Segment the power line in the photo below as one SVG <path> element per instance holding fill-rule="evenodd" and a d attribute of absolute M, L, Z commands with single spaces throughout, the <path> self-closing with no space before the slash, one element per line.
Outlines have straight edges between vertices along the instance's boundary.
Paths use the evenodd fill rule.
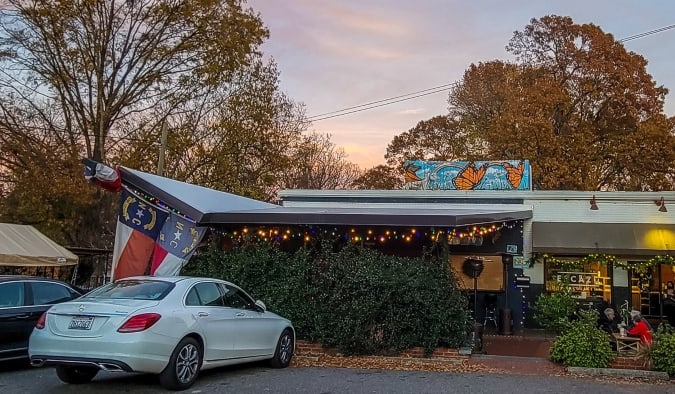
<path fill-rule="evenodd" d="M 675 25 L 670 25 L 668 26 L 662 27 L 657 29 L 627 37 L 618 40 L 618 42 L 625 42 L 644 37 L 655 34 L 675 28 Z"/>
<path fill-rule="evenodd" d="M 447 90 L 451 87 L 458 84 L 458 82 L 454 82 L 447 84 L 441 85 L 427 89 L 422 90 L 381 100 L 371 102 L 363 104 L 345 108 L 338 110 L 320 114 L 315 115 L 310 117 L 310 120 L 341 112 L 346 111 L 384 102 L 401 98 L 443 88 L 443 90 Z"/>
<path fill-rule="evenodd" d="M 450 88 L 459 84 L 459 81 L 455 82 L 397 96 L 391 97 L 337 110 L 311 116 L 307 119 L 313 122 L 351 114 L 413 99 L 450 90 Z M 667 26 L 623 38 L 616 41 L 621 43 L 630 41 L 663 32 L 668 30 L 675 29 L 675 25 Z"/>
<path fill-rule="evenodd" d="M 396 100 L 392 101 L 386 100 L 380 100 L 373 103 L 380 103 L 382 104 L 373 105 L 365 104 L 357 106 L 351 108 L 358 108 L 348 112 L 341 112 L 347 109 L 332 112 L 333 115 L 326 116 L 318 118 L 310 118 L 311 121 L 318 121 L 341 116 L 363 111 L 380 107 L 404 101 L 429 95 L 448 91 L 450 87 L 443 89 L 429 92 L 417 95 L 406 97 L 407 95 L 400 96 L 407 98 L 403 98 Z M 360 107 L 365 107 L 363 108 L 359 108 Z"/>

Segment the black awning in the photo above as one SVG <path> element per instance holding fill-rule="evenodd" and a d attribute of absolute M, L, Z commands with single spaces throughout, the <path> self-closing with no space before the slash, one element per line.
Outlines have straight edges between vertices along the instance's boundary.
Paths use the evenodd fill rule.
<path fill-rule="evenodd" d="M 337 225 L 408 226 L 465 226 L 528 219 L 532 217 L 532 211 L 519 205 L 510 210 L 500 209 L 491 209 L 485 206 L 479 206 L 468 209 L 437 209 L 421 208 L 417 209 L 356 207 L 352 208 L 317 208 L 279 207 L 268 209 L 215 213 L 206 214 L 202 220 L 202 224 L 234 224 L 238 223 L 261 224 Z"/>
<path fill-rule="evenodd" d="M 533 237 L 533 252 L 564 254 L 595 253 L 602 253 L 620 255 L 649 255 L 664 253 L 675 249 L 675 224 L 620 223 L 577 223 L 555 222 L 534 222 L 532 227 Z"/>

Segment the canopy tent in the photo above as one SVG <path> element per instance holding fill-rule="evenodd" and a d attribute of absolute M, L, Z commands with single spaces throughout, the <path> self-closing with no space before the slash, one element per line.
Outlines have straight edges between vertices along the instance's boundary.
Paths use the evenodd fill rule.
<path fill-rule="evenodd" d="M 73 265 L 78 263 L 78 257 L 46 236 L 30 225 L 24 225 L 0 223 L 0 266 L 50 266 Z"/>
<path fill-rule="evenodd" d="M 119 167 L 123 184 L 148 194 L 188 216 L 199 225 L 240 224 L 291 224 L 314 225 L 371 225 L 394 226 L 466 226 L 507 221 L 527 219 L 532 217 L 531 208 L 516 204 L 509 208 L 486 205 L 476 206 L 459 205 L 455 208 L 436 208 L 432 206 L 425 208 L 381 208 L 364 206 L 348 208 L 329 208 L 321 207 L 313 208 L 285 207 L 255 200 L 123 167 Z"/>

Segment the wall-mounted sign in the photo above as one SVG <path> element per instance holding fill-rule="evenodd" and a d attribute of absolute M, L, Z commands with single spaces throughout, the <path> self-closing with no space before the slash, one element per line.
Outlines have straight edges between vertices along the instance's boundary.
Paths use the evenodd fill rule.
<path fill-rule="evenodd" d="M 529 288 L 530 286 L 530 277 L 528 276 L 519 276 L 515 278 L 516 280 L 516 287 L 519 288 Z"/>
<path fill-rule="evenodd" d="M 569 283 L 569 285 L 574 286 L 595 286 L 597 273 L 593 272 L 557 272 L 552 275 L 552 280 L 559 282 Z"/>
<path fill-rule="evenodd" d="M 506 253 L 513 254 L 517 254 L 518 252 L 518 245 L 508 244 L 506 246 Z"/>
<path fill-rule="evenodd" d="M 513 267 L 516 268 L 522 269 L 524 268 L 528 268 L 529 263 L 525 260 L 524 256 L 520 255 L 516 255 L 514 256 L 513 257 Z"/>

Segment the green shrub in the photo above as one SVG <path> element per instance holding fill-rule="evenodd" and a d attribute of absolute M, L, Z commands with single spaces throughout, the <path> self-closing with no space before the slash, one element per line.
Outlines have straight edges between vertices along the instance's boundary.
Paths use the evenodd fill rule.
<path fill-rule="evenodd" d="M 578 312 L 579 319 L 569 323 L 563 334 L 558 337 L 552 346 L 550 352 L 550 357 L 552 361 L 566 365 L 564 366 L 595 368 L 607 368 L 613 360 L 615 355 L 611 347 L 610 337 L 595 325 L 599 314 L 593 310 L 582 310 Z"/>
<path fill-rule="evenodd" d="M 542 293 L 537 299 L 535 303 L 534 320 L 541 327 L 548 331 L 559 334 L 563 332 L 569 327 L 570 319 L 574 315 L 577 308 L 577 304 L 568 288 L 564 288 L 559 291 L 549 294 Z"/>
<path fill-rule="evenodd" d="M 464 341 L 470 325 L 470 313 L 467 300 L 460 290 L 455 276 L 443 259 L 408 258 L 387 255 L 351 243 L 336 251 L 331 245 L 319 245 L 313 249 L 301 249 L 293 253 L 285 253 L 272 245 L 264 244 L 244 245 L 223 253 L 214 248 L 191 259 L 181 274 L 221 278 L 234 282 L 248 291 L 253 297 L 263 300 L 269 309 L 290 319 L 295 326 L 298 338 L 315 341 L 337 348 L 345 354 L 370 354 L 394 352 L 421 345 L 428 354 L 440 345 L 459 347 Z"/>
<path fill-rule="evenodd" d="M 651 368 L 656 371 L 666 372 L 671 376 L 675 376 L 675 333 L 672 327 L 665 323 L 660 324 L 655 333 L 652 346 L 647 349 L 647 355 L 651 361 Z"/>
<path fill-rule="evenodd" d="M 233 282 L 247 291 L 253 298 L 262 300 L 268 309 L 289 319 L 293 322 L 298 338 L 313 339 L 315 309 L 315 303 L 310 301 L 316 296 L 317 287 L 313 286 L 309 278 L 312 273 L 311 259 L 308 251 L 302 248 L 293 254 L 285 253 L 268 244 L 247 244 L 224 253 L 213 246 L 206 252 L 193 257 L 181 272 L 182 275 L 218 278 Z"/>

